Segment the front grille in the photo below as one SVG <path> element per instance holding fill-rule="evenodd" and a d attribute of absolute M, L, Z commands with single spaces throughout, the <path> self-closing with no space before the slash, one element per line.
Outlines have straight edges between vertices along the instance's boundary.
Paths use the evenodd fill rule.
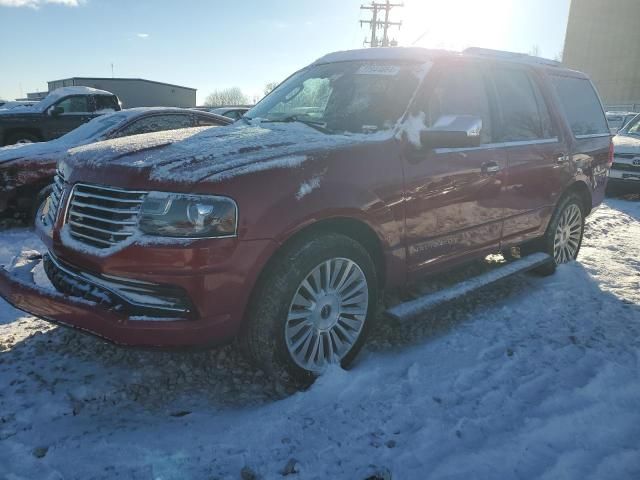
<path fill-rule="evenodd" d="M 138 215 L 146 192 L 120 189 L 95 185 L 81 184 L 76 184 L 72 192 L 66 222 L 69 226 L 71 236 L 79 242 L 101 249 L 112 247 L 124 241 L 136 232 Z"/>
<path fill-rule="evenodd" d="M 112 276 L 93 274 L 79 270 L 64 263 L 49 253 L 43 256 L 44 269 L 52 284 L 62 293 L 94 302 L 104 307 L 138 317 L 152 316 L 157 318 L 176 319 L 185 319 L 191 316 L 193 308 L 185 292 L 179 287 L 169 286 Z"/>
<path fill-rule="evenodd" d="M 61 173 L 57 170 L 52 186 L 52 190 L 50 196 L 50 203 L 47 215 L 50 225 L 54 225 L 58 212 L 60 205 L 61 198 L 64 191 L 64 181 Z"/>
<path fill-rule="evenodd" d="M 614 162 L 611 168 L 615 170 L 631 171 L 636 172 L 640 172 L 640 165 L 635 165 L 623 163 L 620 163 Z"/>

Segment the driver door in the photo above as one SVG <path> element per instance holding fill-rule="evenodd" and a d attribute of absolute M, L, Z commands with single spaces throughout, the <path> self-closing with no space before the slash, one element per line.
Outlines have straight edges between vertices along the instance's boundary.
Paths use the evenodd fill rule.
<path fill-rule="evenodd" d="M 89 121 L 93 118 L 93 106 L 88 95 L 77 95 L 64 98 L 47 109 L 47 116 L 45 134 L 47 140 L 57 138 L 65 134 L 83 124 Z"/>
<path fill-rule="evenodd" d="M 469 60 L 452 60 L 435 67 L 417 98 L 412 110 L 413 122 L 420 118 L 428 129 L 446 116 L 472 115 L 482 120 L 480 147 L 421 149 L 407 142 L 403 163 L 405 175 L 406 223 L 406 237 L 409 280 L 438 265 L 442 266 L 499 249 L 505 211 L 504 198 L 504 174 L 507 158 L 503 149 L 493 143 L 494 115 L 487 79 L 480 66 Z"/>

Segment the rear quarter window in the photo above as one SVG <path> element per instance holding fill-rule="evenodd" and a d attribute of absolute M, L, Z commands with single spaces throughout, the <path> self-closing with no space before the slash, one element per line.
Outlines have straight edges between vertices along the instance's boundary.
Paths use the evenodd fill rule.
<path fill-rule="evenodd" d="M 577 137 L 595 135 L 609 135 L 609 130 L 608 125 L 599 99 L 591 83 L 588 79 L 551 75 L 551 81 L 556 91 L 573 133 Z"/>

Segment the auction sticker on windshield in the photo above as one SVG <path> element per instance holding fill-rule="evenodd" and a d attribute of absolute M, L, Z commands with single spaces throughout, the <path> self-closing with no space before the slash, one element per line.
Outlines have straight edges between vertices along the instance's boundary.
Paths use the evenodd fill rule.
<path fill-rule="evenodd" d="M 390 65 L 374 64 L 367 64 L 361 66 L 356 72 L 356 74 L 365 75 L 387 75 L 392 76 L 397 75 L 400 70 L 399 66 Z"/>

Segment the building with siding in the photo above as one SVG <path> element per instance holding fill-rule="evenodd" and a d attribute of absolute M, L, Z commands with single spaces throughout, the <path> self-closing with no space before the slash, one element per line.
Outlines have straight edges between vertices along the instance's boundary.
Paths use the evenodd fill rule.
<path fill-rule="evenodd" d="M 122 103 L 123 108 L 160 106 L 169 107 L 180 107 L 187 108 L 196 106 L 196 89 L 149 80 L 130 78 L 105 78 L 83 77 L 74 77 L 48 82 L 48 90 L 51 91 L 61 87 L 72 86 L 85 86 L 108 91 L 116 94 Z"/>
<path fill-rule="evenodd" d="M 640 0 L 571 0 L 570 11 L 563 55 L 563 61 L 568 67 L 583 71 L 591 76 L 598 89 L 604 104 L 611 108 L 628 110 L 640 107 Z"/>

